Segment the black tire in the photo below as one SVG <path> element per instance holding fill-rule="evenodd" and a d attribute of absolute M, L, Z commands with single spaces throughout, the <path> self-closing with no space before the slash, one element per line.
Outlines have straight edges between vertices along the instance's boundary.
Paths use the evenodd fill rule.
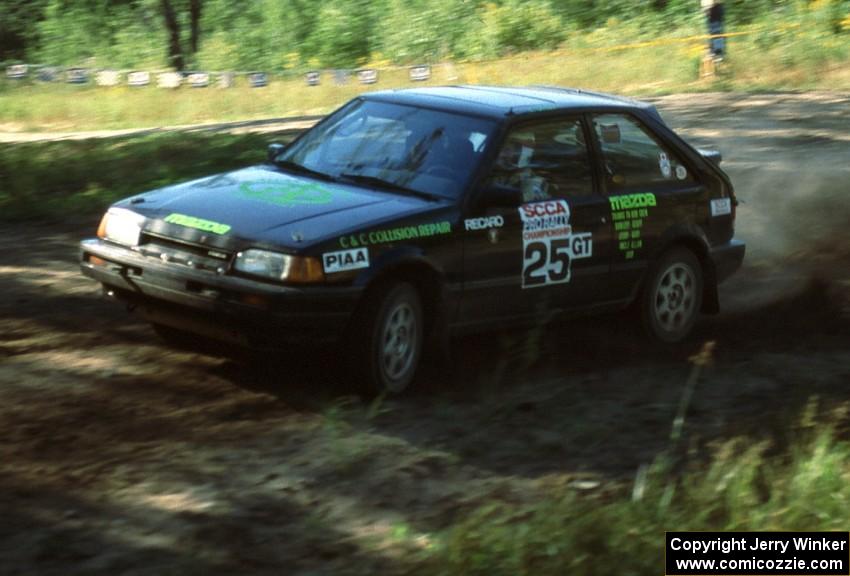
<path fill-rule="evenodd" d="M 414 286 L 406 282 L 399 282 L 384 286 L 369 296 L 360 314 L 356 316 L 350 335 L 350 348 L 353 366 L 360 383 L 369 394 L 397 394 L 406 389 L 414 379 L 422 355 L 423 345 L 423 319 L 421 298 Z"/>
<path fill-rule="evenodd" d="M 651 266 L 641 295 L 640 306 L 641 319 L 645 330 L 654 339 L 663 343 L 672 344 L 684 340 L 690 333 L 700 313 L 704 288 L 702 268 L 696 256 L 686 248 L 679 246 L 667 251 Z"/>

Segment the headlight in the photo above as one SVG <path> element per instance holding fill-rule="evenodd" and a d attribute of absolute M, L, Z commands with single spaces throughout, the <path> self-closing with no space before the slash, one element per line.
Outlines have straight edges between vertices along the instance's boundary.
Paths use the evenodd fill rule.
<path fill-rule="evenodd" d="M 104 216 L 98 229 L 98 237 L 105 239 L 124 245 L 133 247 L 138 245 L 142 227 L 146 217 L 132 211 L 120 208 L 110 208 Z"/>
<path fill-rule="evenodd" d="M 234 262 L 234 269 L 242 273 L 279 281 L 298 283 L 320 282 L 325 280 L 320 261 L 315 258 L 287 255 L 258 249 L 250 249 L 238 253 Z"/>

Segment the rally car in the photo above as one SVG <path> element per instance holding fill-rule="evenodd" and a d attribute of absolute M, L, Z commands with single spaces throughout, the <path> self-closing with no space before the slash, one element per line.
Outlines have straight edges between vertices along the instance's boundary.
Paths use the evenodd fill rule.
<path fill-rule="evenodd" d="M 671 344 L 686 338 L 699 314 L 719 310 L 717 285 L 741 266 L 746 246 L 734 238 L 736 199 L 732 184 L 720 167 L 720 153 L 696 150 L 674 133 L 651 105 L 616 96 L 558 87 L 523 88 L 456 86 L 374 92 L 353 99 L 287 145 L 271 144 L 267 163 L 139 194 L 112 205 L 103 218 L 96 238 L 81 242 L 82 273 L 102 283 L 106 294 L 130 303 L 163 334 L 200 334 L 262 348 L 293 342 L 336 342 L 359 380 L 376 391 L 401 391 L 413 380 L 426 343 L 459 332 L 562 318 L 574 312 L 635 307 L 650 337 Z"/>

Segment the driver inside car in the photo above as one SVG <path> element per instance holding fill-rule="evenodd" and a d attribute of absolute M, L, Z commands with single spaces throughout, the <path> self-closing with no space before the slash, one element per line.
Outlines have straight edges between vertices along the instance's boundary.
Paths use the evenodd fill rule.
<path fill-rule="evenodd" d="M 514 132 L 509 134 L 496 160 L 492 178 L 492 183 L 519 189 L 522 193 L 523 203 L 546 200 L 551 198 L 548 189 L 548 183 L 543 177 L 536 175 L 532 169 L 535 146 L 535 135 L 531 132 Z"/>

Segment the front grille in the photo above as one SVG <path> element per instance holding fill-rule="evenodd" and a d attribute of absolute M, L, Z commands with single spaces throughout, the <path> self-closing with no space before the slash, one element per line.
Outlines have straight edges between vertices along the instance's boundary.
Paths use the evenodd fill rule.
<path fill-rule="evenodd" d="M 140 240 L 139 251 L 146 256 L 157 258 L 165 262 L 173 263 L 197 269 L 223 273 L 229 269 L 232 259 L 232 253 L 174 239 L 157 236 L 144 232 Z"/>

